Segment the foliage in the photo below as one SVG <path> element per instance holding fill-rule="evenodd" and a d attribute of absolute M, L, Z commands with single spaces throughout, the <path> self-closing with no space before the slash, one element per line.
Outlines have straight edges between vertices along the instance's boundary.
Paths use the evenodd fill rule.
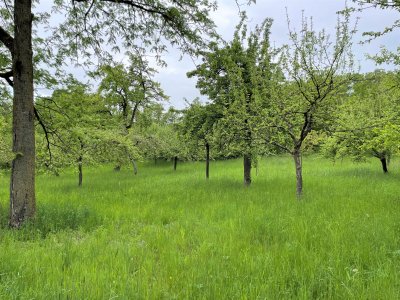
<path fill-rule="evenodd" d="M 167 111 L 163 113 L 163 108 L 158 105 L 154 105 L 146 108 L 138 118 L 138 127 L 139 131 L 136 132 L 134 139 L 137 145 L 144 157 L 155 160 L 160 159 L 169 160 L 176 157 L 184 160 L 188 157 L 187 149 L 182 140 L 180 135 L 180 131 L 182 112 L 171 108 Z"/>
<path fill-rule="evenodd" d="M 118 132 L 120 128 L 111 117 L 105 107 L 104 101 L 99 95 L 88 93 L 88 86 L 82 84 L 71 78 L 64 89 L 55 91 L 51 98 L 41 98 L 37 103 L 37 107 L 40 108 L 40 118 L 46 120 L 45 127 L 47 131 L 40 128 L 42 139 L 38 139 L 38 164 L 48 168 L 57 170 L 61 167 L 75 165 L 79 162 L 85 161 L 87 163 L 105 162 L 116 161 L 130 162 L 130 158 L 136 158 L 140 156 L 128 136 L 121 136 Z"/>
<path fill-rule="evenodd" d="M 68 56 L 75 59 L 76 63 L 93 62 L 93 52 L 104 59 L 111 58 L 111 51 L 115 53 L 125 49 L 142 57 L 148 51 L 153 52 L 160 61 L 160 53 L 166 51 L 168 43 L 186 53 L 194 54 L 197 50 L 206 46 L 205 38 L 215 37 L 214 24 L 210 18 L 209 13 L 217 8 L 215 1 L 205 0 L 198 1 L 186 0 L 124 1 L 111 0 L 107 1 L 91 1 L 83 0 L 75 1 L 55 0 L 53 11 L 67 16 L 54 33 L 51 40 L 57 44 L 58 60 L 62 63 L 62 57 Z"/>
<path fill-rule="evenodd" d="M 336 114 L 336 127 L 333 129 L 332 136 L 326 140 L 323 153 L 329 157 L 336 158 L 350 157 L 355 160 L 365 160 L 366 157 L 373 156 L 380 158 L 390 158 L 390 154 L 396 154 L 400 151 L 398 141 L 400 137 L 399 133 L 400 119 L 398 108 L 399 104 L 398 74 L 391 72 L 376 71 L 363 75 L 359 75 L 351 90 L 340 106 Z"/>
<path fill-rule="evenodd" d="M 199 99 L 195 99 L 184 112 L 182 122 L 180 126 L 182 134 L 182 138 L 187 147 L 192 159 L 204 159 L 204 147 L 214 144 L 213 128 L 222 116 L 221 112 L 218 111 L 216 104 L 202 104 Z"/>
<path fill-rule="evenodd" d="M 102 79 L 98 88 L 101 95 L 105 98 L 106 104 L 110 112 L 120 118 L 123 126 L 127 129 L 132 128 L 138 111 L 155 102 L 162 102 L 168 99 L 161 88 L 159 83 L 153 80 L 156 70 L 150 67 L 147 61 L 138 56 L 130 55 L 130 64 L 127 68 L 122 64 L 102 65 L 95 74 Z"/>
<path fill-rule="evenodd" d="M 314 30 L 312 22 L 303 17 L 302 29 L 298 32 L 290 31 L 291 44 L 285 47 L 281 57 L 282 77 L 277 79 L 277 83 L 273 87 L 272 92 L 274 99 L 271 106 L 266 112 L 268 116 L 270 133 L 269 135 L 270 143 L 290 153 L 300 150 L 304 140 L 312 130 L 324 128 L 329 123 L 332 113 L 335 109 L 335 98 L 353 82 L 353 64 L 351 50 L 351 38 L 354 31 L 349 28 L 348 15 L 344 21 L 338 21 L 336 39 L 332 42 L 328 34 L 323 30 L 319 32 Z"/>
<path fill-rule="evenodd" d="M 217 111 L 218 120 L 214 125 L 219 137 L 225 141 L 228 152 L 239 153 L 255 157 L 257 150 L 256 144 L 257 136 L 257 127 L 260 122 L 260 116 L 259 112 L 263 106 L 268 106 L 268 81 L 271 76 L 273 65 L 271 61 L 274 52 L 270 48 L 269 38 L 272 19 L 267 19 L 250 33 L 245 24 L 247 18 L 243 17 L 236 29 L 233 40 L 221 47 L 215 43 L 211 44 L 211 51 L 203 53 L 203 64 L 199 65 L 196 70 L 188 73 L 188 77 L 198 76 L 197 86 L 203 94 L 207 95 L 213 104 L 212 110 Z"/>

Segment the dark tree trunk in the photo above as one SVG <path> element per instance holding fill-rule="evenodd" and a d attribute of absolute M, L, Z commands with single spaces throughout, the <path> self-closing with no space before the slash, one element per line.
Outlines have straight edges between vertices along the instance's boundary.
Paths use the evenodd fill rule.
<path fill-rule="evenodd" d="M 32 25 L 31 0 L 16 0 L 14 4 L 14 23 L 15 33 L 12 59 L 13 79 L 13 90 L 14 94 L 13 103 L 13 150 L 15 157 L 12 163 L 12 169 L 10 185 L 10 212 L 9 225 L 16 228 L 20 227 L 23 222 L 28 219 L 34 217 L 35 213 L 35 147 L 34 124 L 33 87 L 32 39 Z"/>
<path fill-rule="evenodd" d="M 295 163 L 296 175 L 296 194 L 299 200 L 301 198 L 303 191 L 303 186 L 302 171 L 302 167 L 301 154 L 300 150 L 295 150 L 293 154 L 293 158 Z"/>
<path fill-rule="evenodd" d="M 388 173 L 387 162 L 386 157 L 384 157 L 380 158 L 380 159 L 382 166 L 382 168 L 384 173 Z"/>
<path fill-rule="evenodd" d="M 210 148 L 209 143 L 207 143 L 205 144 L 206 152 L 206 179 L 209 179 L 209 172 L 210 156 Z"/>
<path fill-rule="evenodd" d="M 131 160 L 133 167 L 134 173 L 136 176 L 138 172 L 137 165 L 134 159 L 131 158 Z"/>
<path fill-rule="evenodd" d="M 252 164 L 251 159 L 251 155 L 244 155 L 243 161 L 244 171 L 244 185 L 246 186 L 250 186 L 251 182 L 251 170 Z"/>
<path fill-rule="evenodd" d="M 78 159 L 78 169 L 79 177 L 78 186 L 80 187 L 82 186 L 83 178 L 82 164 L 83 160 L 81 155 Z"/>
<path fill-rule="evenodd" d="M 121 170 L 121 166 L 120 165 L 116 165 L 114 168 L 114 172 L 115 171 L 117 172 Z"/>
<path fill-rule="evenodd" d="M 176 155 L 174 158 L 174 170 L 175 172 L 177 168 L 178 158 Z"/>

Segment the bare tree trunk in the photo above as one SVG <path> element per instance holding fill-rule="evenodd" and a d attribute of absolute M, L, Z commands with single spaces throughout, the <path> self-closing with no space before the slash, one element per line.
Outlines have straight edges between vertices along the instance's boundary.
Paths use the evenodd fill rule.
<path fill-rule="evenodd" d="M 174 170 L 175 172 L 177 168 L 178 158 L 176 155 L 174 158 Z"/>
<path fill-rule="evenodd" d="M 210 156 L 210 147 L 208 141 L 205 145 L 206 151 L 206 179 L 209 179 L 209 172 Z"/>
<path fill-rule="evenodd" d="M 79 177 L 78 186 L 81 187 L 82 185 L 83 179 L 83 175 L 82 166 L 83 160 L 82 156 L 79 156 L 78 161 L 78 169 Z"/>
<path fill-rule="evenodd" d="M 384 173 L 388 173 L 387 162 L 386 157 L 381 157 L 380 159 L 382 166 L 383 171 Z"/>
<path fill-rule="evenodd" d="M 32 38 L 32 25 L 31 0 L 15 0 L 14 7 L 14 24 L 15 32 L 12 64 L 13 72 L 13 89 L 14 93 L 13 104 L 13 150 L 15 157 L 12 163 L 12 169 L 10 185 L 10 208 L 9 225 L 16 228 L 20 227 L 25 220 L 34 217 L 36 208 L 35 197 L 35 150 L 33 88 Z"/>
<path fill-rule="evenodd" d="M 251 155 L 246 154 L 243 158 L 244 172 L 244 185 L 246 186 L 250 186 L 251 182 L 251 170 L 252 164 L 251 159 Z"/>
<path fill-rule="evenodd" d="M 132 166 L 133 164 L 134 173 L 136 176 L 138 172 L 137 165 L 134 159 L 132 158 L 131 157 Z"/>
<path fill-rule="evenodd" d="M 300 200 L 303 192 L 303 185 L 302 172 L 302 168 L 301 153 L 299 148 L 292 153 L 294 159 L 296 172 L 296 194 L 299 200 Z"/>

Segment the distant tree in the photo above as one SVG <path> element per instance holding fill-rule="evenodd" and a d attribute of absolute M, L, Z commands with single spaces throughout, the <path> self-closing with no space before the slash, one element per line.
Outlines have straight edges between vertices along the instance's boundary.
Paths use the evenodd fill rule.
<path fill-rule="evenodd" d="M 111 114 L 120 121 L 121 130 L 119 134 L 123 136 L 128 136 L 132 132 L 132 128 L 139 112 L 148 106 L 154 103 L 166 101 L 168 98 L 161 89 L 160 84 L 153 79 L 156 70 L 150 67 L 146 61 L 141 57 L 130 54 L 129 57 L 130 64 L 127 68 L 122 64 L 102 65 L 93 75 L 102 79 L 98 91 L 104 97 L 106 106 Z M 120 170 L 122 161 L 117 163 L 115 170 Z M 132 160 L 134 167 L 135 175 L 137 172 L 136 161 Z"/>
<path fill-rule="evenodd" d="M 208 104 L 204 105 L 196 98 L 185 111 L 181 126 L 182 135 L 185 143 L 190 150 L 188 151 L 196 157 L 200 147 L 205 147 L 206 176 L 207 180 L 209 177 L 210 155 L 210 150 L 212 142 L 213 127 L 222 116 L 222 112 L 217 110 L 217 106 L 213 104 Z"/>
<path fill-rule="evenodd" d="M 384 173 L 388 173 L 388 166 L 391 155 L 399 152 L 400 126 L 400 114 L 398 109 L 400 98 L 398 74 L 391 72 L 376 71 L 365 75 L 358 75 L 356 81 L 335 113 L 336 117 L 336 122 L 323 146 L 323 152 L 325 156 L 335 159 L 346 157 L 350 157 L 356 161 L 361 161 L 368 157 L 372 156 L 379 159 Z"/>
<path fill-rule="evenodd" d="M 87 86 L 78 82 L 74 79 L 70 78 L 66 87 L 55 91 L 51 97 L 39 99 L 36 104 L 39 109 L 40 119 L 46 120 L 46 124 L 38 129 L 42 139 L 38 139 L 38 164 L 56 172 L 61 167 L 76 165 L 78 172 L 78 185 L 81 186 L 83 181 L 83 164 L 104 161 L 120 161 L 124 156 L 126 161 L 137 154 L 130 140 L 118 134 L 119 126 L 108 113 L 104 105 L 103 99 L 97 94 L 89 94 Z"/>
<path fill-rule="evenodd" d="M 127 129 L 132 128 L 138 111 L 144 107 L 154 102 L 162 102 L 168 99 L 161 88 L 159 83 L 153 80 L 156 70 L 148 66 L 148 62 L 141 57 L 129 55 L 130 66 L 126 68 L 123 64 L 105 65 L 101 66 L 95 74 L 102 79 L 99 87 L 99 91 L 104 97 L 111 113 L 117 115 L 121 120 L 123 126 Z"/>

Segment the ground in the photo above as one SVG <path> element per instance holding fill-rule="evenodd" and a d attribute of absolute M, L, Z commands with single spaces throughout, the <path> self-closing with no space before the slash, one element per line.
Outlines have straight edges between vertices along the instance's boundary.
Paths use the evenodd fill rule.
<path fill-rule="evenodd" d="M 0 178 L 0 299 L 296 299 L 400 299 L 400 162 L 392 161 L 388 175 L 382 174 L 378 159 L 364 164 L 354 164 L 349 161 L 333 162 L 316 157 L 304 157 L 304 196 L 301 202 L 296 200 L 294 166 L 290 157 L 271 157 L 260 161 L 257 176 L 254 171 L 252 187 L 246 189 L 242 184 L 242 163 L 239 159 L 211 163 L 210 180 L 206 181 L 203 163 L 183 163 L 174 173 L 172 163 L 141 163 L 137 177 L 129 170 L 114 171 L 112 166 L 91 167 L 85 170 L 83 188 L 77 187 L 77 174 L 70 170 L 57 177 L 44 174 L 39 175 L 37 181 L 37 220 L 19 231 L 7 229 L 8 197 L 8 177 L 4 173 Z"/>

